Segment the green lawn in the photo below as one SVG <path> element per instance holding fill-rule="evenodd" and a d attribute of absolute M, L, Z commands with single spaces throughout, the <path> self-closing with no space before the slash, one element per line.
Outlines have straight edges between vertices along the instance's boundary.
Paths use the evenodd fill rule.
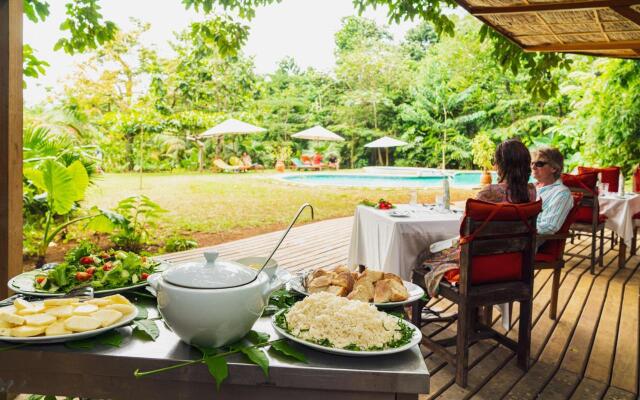
<path fill-rule="evenodd" d="M 357 204 L 364 199 L 376 200 L 382 197 L 393 202 L 408 202 L 410 194 L 409 189 L 377 189 L 314 187 L 290 184 L 276 180 L 273 173 L 220 174 L 208 173 L 178 173 L 144 174 L 140 190 L 140 174 L 107 174 L 100 176 L 94 188 L 89 190 L 85 206 L 113 207 L 123 198 L 138 194 L 145 194 L 168 211 L 161 224 L 160 233 L 164 236 L 175 233 L 196 237 L 200 245 L 213 244 L 282 228 L 288 223 L 299 206 L 308 201 L 316 209 L 316 220 L 326 219 L 352 215 Z M 420 202 L 432 202 L 439 189 L 420 190 L 419 197 Z M 455 200 L 468 197 L 472 192 L 455 190 L 452 195 Z M 302 221 L 310 220 L 306 217 Z"/>

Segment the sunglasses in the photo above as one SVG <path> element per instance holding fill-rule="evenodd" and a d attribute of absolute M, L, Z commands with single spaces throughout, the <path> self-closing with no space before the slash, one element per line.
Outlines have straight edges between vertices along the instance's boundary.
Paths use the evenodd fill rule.
<path fill-rule="evenodd" d="M 544 161 L 536 161 L 531 163 L 531 167 L 541 168 L 548 164 L 548 162 Z"/>

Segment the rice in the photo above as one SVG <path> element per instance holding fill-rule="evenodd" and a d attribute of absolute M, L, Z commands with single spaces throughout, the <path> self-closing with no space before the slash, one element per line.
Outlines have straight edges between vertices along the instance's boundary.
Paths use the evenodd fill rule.
<path fill-rule="evenodd" d="M 292 335 L 311 342 L 324 343 L 328 340 L 334 348 L 343 348 L 356 346 L 361 349 L 379 349 L 391 342 L 401 338 L 400 326 L 397 318 L 379 311 L 371 304 L 336 296 L 326 292 L 320 292 L 309 296 L 303 300 L 293 305 L 285 316 L 289 331 Z"/>

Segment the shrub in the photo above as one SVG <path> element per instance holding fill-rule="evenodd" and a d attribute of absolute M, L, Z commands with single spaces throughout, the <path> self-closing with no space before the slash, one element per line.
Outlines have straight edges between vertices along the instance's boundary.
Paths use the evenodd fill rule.
<path fill-rule="evenodd" d="M 191 238 L 187 238 L 178 236 L 175 236 L 168 239 L 164 246 L 164 250 L 169 253 L 174 252 L 185 251 L 197 247 L 198 245 L 197 241 L 196 241 Z"/>

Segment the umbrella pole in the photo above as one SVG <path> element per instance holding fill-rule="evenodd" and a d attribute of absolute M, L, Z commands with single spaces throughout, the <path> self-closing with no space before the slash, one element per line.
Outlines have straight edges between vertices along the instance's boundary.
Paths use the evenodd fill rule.
<path fill-rule="evenodd" d="M 142 190 L 143 169 L 143 150 L 144 134 L 144 130 L 145 129 L 141 130 L 140 145 L 140 165 L 139 186 L 139 190 Z"/>
<path fill-rule="evenodd" d="M 389 148 L 387 147 L 385 151 L 386 151 L 386 166 L 390 165 L 389 164 Z"/>
<path fill-rule="evenodd" d="M 379 164 L 382 165 L 383 163 L 383 161 L 381 151 L 379 147 L 378 146 L 377 152 L 378 150 L 378 154 Z"/>

